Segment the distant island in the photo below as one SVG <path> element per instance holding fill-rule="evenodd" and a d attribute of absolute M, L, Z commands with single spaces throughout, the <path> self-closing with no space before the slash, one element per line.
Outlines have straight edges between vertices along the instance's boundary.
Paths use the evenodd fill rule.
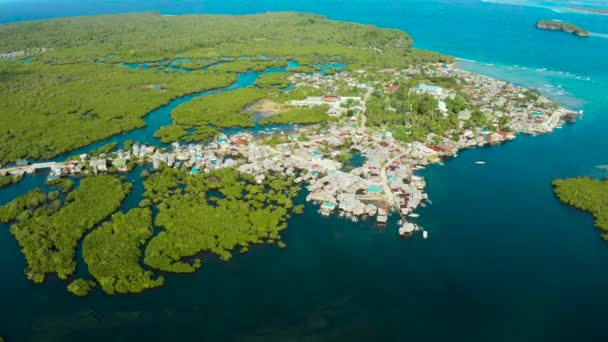
<path fill-rule="evenodd" d="M 583 29 L 573 24 L 555 20 L 540 20 L 536 23 L 536 27 L 539 29 L 567 32 L 575 35 L 579 37 L 589 37 L 589 31 Z"/>

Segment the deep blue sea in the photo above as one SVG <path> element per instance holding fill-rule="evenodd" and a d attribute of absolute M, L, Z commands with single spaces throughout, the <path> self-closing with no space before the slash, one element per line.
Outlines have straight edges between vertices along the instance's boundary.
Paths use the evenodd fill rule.
<path fill-rule="evenodd" d="M 0 1 L 0 23 L 57 16 L 154 10 L 164 14 L 199 13 L 230 13 L 239 14 L 289 10 L 320 13 L 332 18 L 406 30 L 414 37 L 416 47 L 440 51 L 461 58 L 460 67 L 526 86 L 536 87 L 565 106 L 586 111 L 582 120 L 546 136 L 522 137 L 502 146 L 464 151 L 456 158 L 423 171 L 433 205 L 421 210 L 418 222 L 429 231 L 429 239 L 399 240 L 395 223 L 382 230 L 370 222 L 354 223 L 335 217 L 323 218 L 309 205 L 304 216 L 293 217 L 283 238 L 288 246 L 284 251 L 275 246 L 254 247 L 247 255 L 236 255 L 228 264 L 209 257 L 196 275 L 168 276 L 164 288 L 136 296 L 107 296 L 97 290 L 84 300 L 68 295 L 63 282 L 51 278 L 44 286 L 33 286 L 24 276 L 25 261 L 7 227 L 0 227 L 0 304 L 0 335 L 11 341 L 131 341 L 135 340 L 260 341 L 357 341 L 361 340 L 474 341 L 608 341 L 608 331 L 604 326 L 608 311 L 608 248 L 594 228 L 591 216 L 560 204 L 552 194 L 551 182 L 554 178 L 583 175 L 606 178 L 608 157 L 608 16 L 580 13 L 565 8 L 566 1 L 513 1 L 509 4 L 466 0 L 374 0 L 140 1 Z M 559 19 L 580 25 L 594 34 L 587 40 L 561 33 L 535 30 L 534 23 L 540 19 Z M 21 183 L 0 191 L 0 204 L 15 194 L 41 184 L 41 177 L 28 177 Z M 607 1 L 588 0 L 580 6 L 598 6 Z M 473 163 L 478 160 L 488 161 L 482 168 Z"/>

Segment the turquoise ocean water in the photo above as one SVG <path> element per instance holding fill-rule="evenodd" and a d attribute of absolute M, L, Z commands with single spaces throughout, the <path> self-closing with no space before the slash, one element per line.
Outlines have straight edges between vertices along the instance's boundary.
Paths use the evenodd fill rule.
<path fill-rule="evenodd" d="M 608 31 L 608 16 L 578 13 L 566 9 L 563 1 L 514 1 L 517 5 L 470 0 L 282 1 L 154 1 L 101 1 L 97 3 L 55 2 L 51 11 L 47 5 L 0 3 L 0 22 L 52 16 L 154 10 L 164 14 L 195 13 L 251 13 L 280 10 L 308 11 L 339 19 L 402 29 L 413 35 L 416 47 L 440 51 L 459 57 L 462 68 L 523 85 L 536 87 L 565 106 L 586 111 L 582 120 L 546 136 L 520 137 L 506 145 L 464 151 L 455 159 L 423 171 L 433 205 L 421 210 L 418 222 L 430 232 L 428 241 L 419 236 L 400 241 L 395 224 L 381 230 L 370 223 L 352 223 L 335 217 L 321 218 L 310 205 L 303 216 L 293 218 L 284 238 L 288 246 L 285 250 L 268 246 L 253 249 L 246 255 L 237 255 L 227 264 L 210 257 L 196 275 L 167 277 L 166 287 L 142 295 L 107 297 L 99 291 L 82 300 L 68 294 L 63 283 L 52 278 L 42 287 L 31 284 L 24 276 L 25 261 L 6 226 L 0 228 L 0 303 L 0 334 L 12 341 L 40 339 L 76 341 L 137 340 L 274 341 L 376 340 L 483 341 L 607 341 L 608 333 L 603 325 L 608 311 L 608 246 L 602 242 L 590 216 L 560 204 L 553 196 L 550 183 L 553 178 L 585 175 L 604 178 L 608 172 L 598 166 L 608 164 Z M 588 40 L 563 34 L 536 30 L 534 24 L 539 19 L 559 19 L 575 23 L 594 33 Z M 40 177 L 27 177 L 22 183 L 0 191 L 0 204 L 9 200 L 13 195 L 41 184 Z M 482 168 L 473 164 L 476 160 L 488 161 Z M 135 204 L 141 189 L 128 200 Z M 597 1 L 587 1 L 586 6 L 599 5 Z"/>

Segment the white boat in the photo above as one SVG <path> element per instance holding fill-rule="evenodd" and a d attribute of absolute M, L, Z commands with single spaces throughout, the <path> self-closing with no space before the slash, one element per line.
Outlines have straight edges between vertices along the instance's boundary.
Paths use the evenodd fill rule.
<path fill-rule="evenodd" d="M 413 218 L 417 218 L 421 215 L 414 213 L 410 214 L 408 216 Z"/>
<path fill-rule="evenodd" d="M 426 239 L 428 238 L 428 232 L 427 231 L 423 231 L 423 238 Z"/>
<path fill-rule="evenodd" d="M 484 161 L 476 161 L 475 164 L 479 165 L 483 165 L 487 163 Z"/>

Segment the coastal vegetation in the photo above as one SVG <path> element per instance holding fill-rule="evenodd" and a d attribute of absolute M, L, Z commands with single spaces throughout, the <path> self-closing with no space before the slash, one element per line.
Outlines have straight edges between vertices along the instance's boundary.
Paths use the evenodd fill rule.
<path fill-rule="evenodd" d="M 79 187 L 68 194 L 64 204 L 58 199 L 51 200 L 50 193 L 48 200 L 43 200 L 41 190 L 35 190 L 14 200 L 6 205 L 9 213 L 5 218 L 12 219 L 19 218 L 18 222 L 12 225 L 11 232 L 19 243 L 28 263 L 27 274 L 30 279 L 37 283 L 43 282 L 47 273 L 55 273 L 62 279 L 66 279 L 76 270 L 75 253 L 77 244 L 86 232 L 94 227 L 118 209 L 126 196 L 130 191 L 132 186 L 110 176 L 99 176 L 82 179 Z M 22 210 L 21 214 L 16 212 Z"/>
<path fill-rule="evenodd" d="M 218 255 L 224 260 L 230 260 L 232 251 L 238 247 L 247 249 L 248 245 L 278 240 L 280 231 L 286 229 L 290 210 L 293 209 L 293 201 L 300 188 L 293 183 L 294 178 L 278 174 L 272 175 L 268 174 L 264 182 L 258 185 L 251 175 L 239 174 L 235 169 L 222 169 L 195 176 L 186 175 L 183 171 L 168 168 L 146 179 L 145 183 L 146 191 L 143 197 L 157 205 L 159 211 L 155 224 L 163 230 L 150 241 L 146 249 L 144 261 L 148 266 L 168 272 L 187 273 L 193 272 L 202 265 L 200 259 L 191 259 L 202 252 L 211 252 Z"/>
<path fill-rule="evenodd" d="M 29 63 L 5 60 L 0 61 L 0 111 L 5 114 L 0 118 L 0 162 L 13 161 L 27 157 L 35 159 L 47 158 L 144 125 L 142 116 L 174 98 L 195 92 L 227 86 L 235 80 L 235 72 L 283 66 L 290 60 L 297 60 L 306 68 L 333 61 L 345 63 L 350 68 L 367 68 L 371 70 L 386 67 L 401 67 L 430 60 L 450 60 L 444 55 L 412 49 L 412 39 L 404 32 L 351 23 L 332 21 L 317 15 L 293 13 L 276 13 L 240 16 L 214 15 L 162 16 L 156 13 L 131 14 L 66 18 L 1 25 L 0 30 L 0 52 L 29 51 Z M 233 61 L 212 67 L 207 71 L 194 71 L 189 74 L 180 71 L 128 68 L 117 64 L 172 60 L 177 56 L 191 58 L 193 65 L 183 64 L 188 68 L 196 68 L 224 57 L 235 57 Z M 249 119 L 236 122 L 240 125 L 251 124 Z M 239 58 L 248 56 L 269 56 L 264 58 Z"/>
<path fill-rule="evenodd" d="M 23 176 L 0 176 L 0 189 L 1 189 L 7 186 L 18 183 L 23 179 Z"/>
<path fill-rule="evenodd" d="M 191 134 L 184 137 L 183 136 L 181 140 L 185 142 L 206 142 L 213 138 L 219 134 L 219 130 L 212 127 L 206 126 L 202 126 L 194 129 L 194 130 Z"/>
<path fill-rule="evenodd" d="M 53 157 L 61 153 L 83 146 L 112 135 L 144 126 L 143 115 L 175 98 L 194 92 L 227 86 L 235 80 L 234 76 L 200 71 L 195 71 L 188 75 L 167 75 L 151 70 L 140 70 L 105 64 L 86 63 L 53 65 L 41 62 L 17 63 L 4 60 L 0 62 L 0 111 L 5 114 L 0 117 L 0 162 L 18 160 L 26 157 L 36 159 Z M 160 91 L 145 85 L 162 84 L 164 90 Z"/>
<path fill-rule="evenodd" d="M 189 128 L 203 126 L 212 126 L 221 128 L 240 127 L 253 127 L 254 125 L 252 113 L 244 111 L 246 107 L 263 98 L 267 95 L 267 91 L 252 87 L 226 92 L 220 93 L 198 98 L 183 104 L 174 109 L 171 113 L 174 123 Z"/>
<path fill-rule="evenodd" d="M 181 67 L 185 69 L 192 70 L 197 70 L 211 66 L 219 62 L 217 59 L 212 58 L 210 59 L 195 60 L 189 61 L 185 61 L 181 63 Z M 176 67 L 176 63 L 173 63 L 173 66 Z"/>
<path fill-rule="evenodd" d="M 46 200 L 48 196 L 39 189 L 35 189 L 14 199 L 10 202 L 0 207 L 0 222 L 7 223 L 17 219 L 19 216 L 23 216 L 27 217 L 30 213 L 33 210 Z"/>
<path fill-rule="evenodd" d="M 188 132 L 185 128 L 179 125 L 171 124 L 173 125 L 164 126 L 160 127 L 154 134 L 154 137 L 161 140 L 161 142 L 165 144 L 177 141 L 186 136 Z"/>
<path fill-rule="evenodd" d="M 262 88 L 267 87 L 285 88 L 291 83 L 287 79 L 288 74 L 282 73 L 270 73 L 262 75 L 255 81 L 255 85 Z"/>
<path fill-rule="evenodd" d="M 110 152 L 116 148 L 117 146 L 118 148 L 118 143 L 116 142 L 112 142 L 98 148 L 97 151 L 100 154 L 105 154 Z"/>
<path fill-rule="evenodd" d="M 78 278 L 72 282 L 67 286 L 68 291 L 73 294 L 77 296 L 82 297 L 86 296 L 89 292 L 95 288 L 96 284 L 94 281 Z"/>
<path fill-rule="evenodd" d="M 573 34 L 579 37 L 589 37 L 589 32 L 573 24 L 555 20 L 539 20 L 536 24 L 536 28 L 542 29 L 558 31 L 562 31 L 564 32 Z"/>
<path fill-rule="evenodd" d="M 590 212 L 593 216 L 595 220 L 595 226 L 602 231 L 602 238 L 608 242 L 608 179 L 604 180 L 595 179 L 587 177 L 580 177 L 568 179 L 558 179 L 553 181 L 554 191 L 559 200 L 564 203 L 584 211 Z"/>
<path fill-rule="evenodd" d="M 220 65 L 213 67 L 213 71 L 219 72 L 236 73 L 243 73 L 249 71 L 261 72 L 269 68 L 275 68 L 284 67 L 288 64 L 286 60 L 278 60 L 256 59 L 245 59 L 239 60 L 229 61 L 225 62 Z"/>
<path fill-rule="evenodd" d="M 182 126 L 175 124 L 162 127 L 154 133 L 155 137 L 161 140 L 162 143 L 169 143 L 177 141 L 190 142 L 206 142 L 219 134 L 219 130 L 210 126 L 202 126 L 194 128 L 190 135 L 188 130 Z"/>
<path fill-rule="evenodd" d="M 54 187 L 58 187 L 63 193 L 67 193 L 68 192 L 73 188 L 74 184 L 72 180 L 68 178 L 56 178 L 58 179 L 53 179 L 47 180 L 45 184 L 48 186 Z"/>
<path fill-rule="evenodd" d="M 86 236 L 83 243 L 83 254 L 90 273 L 99 283 L 103 291 L 109 294 L 122 293 L 138 293 L 151 288 L 162 286 L 165 280 L 161 277 L 153 279 L 153 272 L 143 269 L 140 263 L 142 254 L 141 250 L 143 246 L 152 235 L 152 215 L 149 208 L 135 208 L 125 214 L 119 213 L 112 216 L 112 221 L 106 223 Z"/>
<path fill-rule="evenodd" d="M 266 119 L 260 121 L 259 125 L 287 124 L 291 123 L 298 124 L 311 124 L 332 121 L 337 121 L 337 117 L 332 117 L 327 113 L 329 106 L 325 105 L 308 108 L 295 108 L 288 111 L 273 115 Z"/>

